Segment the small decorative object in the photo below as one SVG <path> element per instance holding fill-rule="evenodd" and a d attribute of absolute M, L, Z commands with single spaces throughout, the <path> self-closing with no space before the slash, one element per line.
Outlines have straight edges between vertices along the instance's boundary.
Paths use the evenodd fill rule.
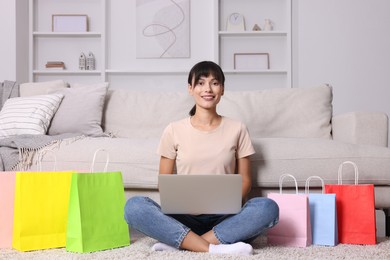
<path fill-rule="evenodd" d="M 86 69 L 89 70 L 95 70 L 95 60 L 94 56 L 92 52 L 89 52 L 88 57 L 86 59 Z"/>
<path fill-rule="evenodd" d="M 86 58 L 84 53 L 82 52 L 79 57 L 79 69 L 81 70 L 85 70 L 86 68 Z"/>
<path fill-rule="evenodd" d="M 65 69 L 65 65 L 63 61 L 48 61 L 45 65 L 46 69 L 55 70 L 63 70 Z"/>
<path fill-rule="evenodd" d="M 272 31 L 273 29 L 273 25 L 271 20 L 269 19 L 265 19 L 265 23 L 263 28 L 265 32 L 266 31 Z"/>
<path fill-rule="evenodd" d="M 233 14 L 229 15 L 227 22 L 227 31 L 245 31 L 245 24 L 244 17 L 242 14 L 238 13 L 231 13 Z"/>
<path fill-rule="evenodd" d="M 255 24 L 252 29 L 252 31 L 261 31 L 261 29 L 259 25 L 257 24 Z"/>
<path fill-rule="evenodd" d="M 87 32 L 88 30 L 88 17 L 87 15 L 69 14 L 55 14 L 53 15 L 52 16 L 52 31 L 55 32 Z"/>

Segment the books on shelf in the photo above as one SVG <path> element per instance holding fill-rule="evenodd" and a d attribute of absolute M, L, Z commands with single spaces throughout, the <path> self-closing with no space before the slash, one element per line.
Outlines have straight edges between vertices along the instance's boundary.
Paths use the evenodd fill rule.
<path fill-rule="evenodd" d="M 56 69 L 61 70 L 65 69 L 65 65 L 64 62 L 60 61 L 48 61 L 45 66 L 47 70 L 48 69 Z"/>

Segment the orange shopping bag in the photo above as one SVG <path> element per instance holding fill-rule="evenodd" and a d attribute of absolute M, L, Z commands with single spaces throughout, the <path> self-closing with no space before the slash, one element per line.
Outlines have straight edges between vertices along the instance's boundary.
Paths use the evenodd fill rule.
<path fill-rule="evenodd" d="M 339 166 L 338 173 L 338 185 L 325 185 L 325 193 L 335 193 L 336 195 L 338 230 L 339 242 L 347 244 L 376 244 L 376 226 L 375 205 L 374 184 L 358 184 L 358 169 L 355 163 L 349 161 L 345 161 Z M 355 174 L 355 184 L 349 185 L 342 184 L 342 173 L 343 165 L 351 164 L 354 168 Z"/>

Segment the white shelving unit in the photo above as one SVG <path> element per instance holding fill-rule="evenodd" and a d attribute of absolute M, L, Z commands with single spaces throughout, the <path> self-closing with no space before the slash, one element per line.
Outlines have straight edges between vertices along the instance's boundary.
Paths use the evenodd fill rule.
<path fill-rule="evenodd" d="M 136 70 L 120 70 L 106 69 L 106 71 L 104 71 L 108 74 L 117 75 L 126 75 L 124 74 L 133 75 L 146 75 L 155 74 L 160 75 L 165 74 L 169 74 L 173 75 L 178 74 L 188 74 L 188 71 L 180 70 Z"/>
<path fill-rule="evenodd" d="M 31 34 L 35 37 L 98 37 L 98 38 L 102 37 L 102 34 L 98 32 L 34 32 Z"/>
<path fill-rule="evenodd" d="M 191 1 L 191 57 L 184 59 L 136 59 L 136 16 L 137 8 L 134 1 L 80 0 L 29 0 L 30 19 L 29 38 L 29 81 L 43 81 L 61 78 L 69 82 L 86 82 L 109 81 L 112 86 L 133 88 L 141 85 L 144 89 L 181 87 L 192 65 L 201 60 L 212 60 L 220 64 L 226 75 L 229 89 L 242 90 L 292 86 L 291 73 L 291 0 L 203 0 Z M 51 32 L 52 14 L 86 14 L 89 19 L 89 32 Z M 269 53 L 270 68 L 259 70 L 234 70 L 234 53 Z M 227 17 L 234 12 L 243 13 L 247 30 L 239 32 L 227 31 L 226 26 Z M 87 55 L 90 50 L 94 53 L 97 69 L 92 71 L 78 70 L 78 59 L 81 52 Z M 262 29 L 265 18 L 271 19 L 274 25 L 274 31 L 252 31 L 253 24 L 258 24 Z M 45 63 L 50 60 L 55 61 L 65 61 L 66 70 L 46 70 Z M 197 15 L 201 10 L 204 17 Z"/>
<path fill-rule="evenodd" d="M 268 88 L 271 87 L 292 87 L 292 78 L 291 29 L 291 0 L 244 0 L 240 1 L 228 0 L 216 0 L 216 20 L 218 31 L 216 37 L 218 43 L 216 47 L 216 59 L 219 63 L 227 75 L 232 80 L 237 84 L 245 77 L 251 76 L 255 84 L 264 85 Z M 268 53 L 269 57 L 270 69 L 238 70 L 234 69 L 234 53 Z M 245 17 L 245 31 L 227 31 L 226 27 L 227 20 L 230 14 L 235 12 L 240 13 Z M 275 28 L 271 31 L 252 31 L 253 26 L 257 23 L 263 30 L 263 21 L 270 18 Z"/>
<path fill-rule="evenodd" d="M 288 36 L 288 32 L 282 31 L 245 31 L 241 32 L 227 31 L 219 31 L 219 35 L 222 37 L 224 36 L 241 37 L 246 36 L 244 37 L 254 36 L 252 37 L 271 36 Z"/>
<path fill-rule="evenodd" d="M 76 77 L 93 76 L 94 79 L 105 81 L 106 57 L 106 0 L 93 0 L 83 3 L 76 0 L 60 1 L 40 0 L 29 0 L 29 26 L 29 81 L 37 81 L 44 76 L 54 76 L 63 78 L 70 77 Z M 53 14 L 86 14 L 89 18 L 89 31 L 85 32 L 51 32 L 51 18 Z M 78 65 L 78 58 L 81 52 L 88 54 L 89 50 L 94 53 L 97 66 L 96 70 L 79 70 Z M 66 70 L 51 70 L 45 68 L 45 63 L 50 60 L 55 61 L 59 60 L 65 62 Z"/>

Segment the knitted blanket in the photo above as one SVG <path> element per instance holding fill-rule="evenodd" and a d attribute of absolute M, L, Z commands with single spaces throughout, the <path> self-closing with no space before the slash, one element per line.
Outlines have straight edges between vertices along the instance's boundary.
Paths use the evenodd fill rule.
<path fill-rule="evenodd" d="M 83 137 L 76 134 L 62 134 L 60 135 L 51 136 L 47 135 L 20 135 L 2 139 L 0 139 L 0 171 L 27 170 L 32 164 L 34 156 L 37 153 L 42 149 L 50 145 L 57 144 L 59 145 L 62 141 L 71 140 L 71 141 L 83 138 Z"/>

